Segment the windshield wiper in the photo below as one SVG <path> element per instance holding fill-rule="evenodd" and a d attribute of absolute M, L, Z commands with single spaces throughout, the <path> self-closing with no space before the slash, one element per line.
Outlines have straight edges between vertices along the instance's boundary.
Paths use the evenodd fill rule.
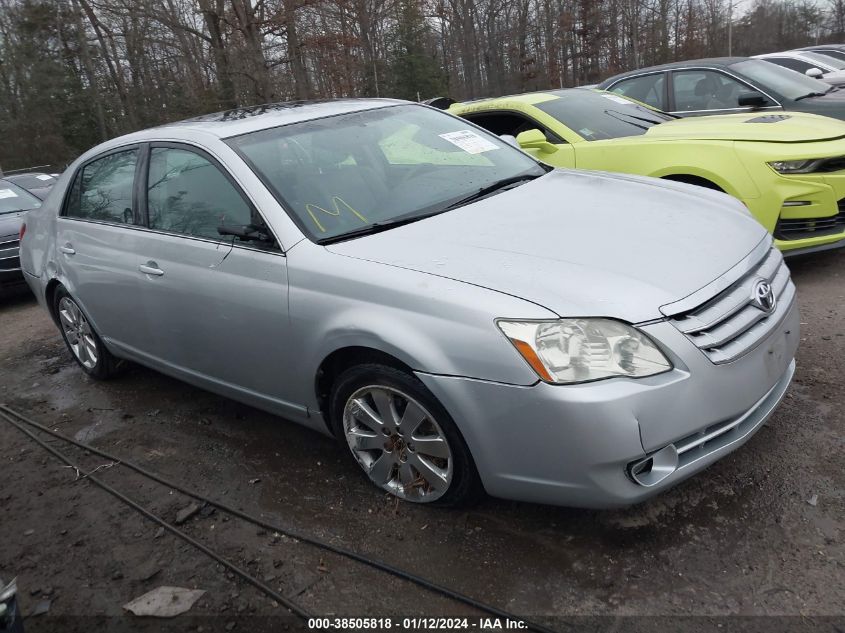
<path fill-rule="evenodd" d="M 808 98 L 825 96 L 831 90 L 827 90 L 829 91 L 823 93 L 821 92 L 811 92 L 800 96 L 795 98 L 795 101 L 797 101 Z"/>
<path fill-rule="evenodd" d="M 317 243 L 323 245 L 363 236 L 370 235 L 412 223 L 427 218 L 441 214 L 459 207 L 521 182 L 537 178 L 541 175 L 525 174 L 502 179 L 480 189 L 472 194 L 431 212 L 401 217 L 391 220 L 375 223 L 337 235 L 317 240 Z"/>
<path fill-rule="evenodd" d="M 502 179 L 484 187 L 469 195 L 447 205 L 442 211 L 449 211 L 485 197 L 491 194 L 521 182 L 533 180 L 541 176 L 540 175 L 530 174 L 523 174 Z"/>
<path fill-rule="evenodd" d="M 446 209 L 442 209 L 434 212 L 418 215 L 401 217 L 391 220 L 375 223 L 356 229 L 333 236 L 317 240 L 317 243 L 322 245 L 329 244 L 354 238 L 373 234 L 415 222 L 419 220 L 437 215 L 446 211 Z"/>

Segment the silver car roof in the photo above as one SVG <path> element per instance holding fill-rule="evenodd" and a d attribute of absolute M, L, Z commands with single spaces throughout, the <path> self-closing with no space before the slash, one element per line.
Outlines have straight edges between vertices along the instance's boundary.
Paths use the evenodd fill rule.
<path fill-rule="evenodd" d="M 245 107 L 204 115 L 143 130 L 118 137 L 98 146 L 99 151 L 112 147 L 151 140 L 174 139 L 190 139 L 198 136 L 213 137 L 221 139 L 285 125 L 359 111 L 381 108 L 410 102 L 392 99 L 341 99 L 337 100 L 284 102 Z"/>

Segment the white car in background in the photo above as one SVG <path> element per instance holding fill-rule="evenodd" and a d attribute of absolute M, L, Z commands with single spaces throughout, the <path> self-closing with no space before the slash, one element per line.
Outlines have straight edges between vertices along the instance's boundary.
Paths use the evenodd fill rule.
<path fill-rule="evenodd" d="M 803 50 L 790 51 L 757 55 L 755 57 L 823 81 L 827 83 L 838 87 L 845 86 L 845 61 L 833 57 L 829 55 Z"/>

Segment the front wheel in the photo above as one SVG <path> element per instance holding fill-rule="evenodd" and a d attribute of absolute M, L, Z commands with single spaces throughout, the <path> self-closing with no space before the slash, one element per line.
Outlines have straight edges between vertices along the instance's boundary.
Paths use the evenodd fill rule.
<path fill-rule="evenodd" d="M 422 383 L 415 377 L 390 367 L 372 364 L 351 368 L 341 375 L 332 389 L 331 405 L 332 421 L 339 436 L 343 437 L 353 456 L 373 484 L 406 501 L 452 506 L 465 504 L 477 496 L 481 488 L 479 480 L 470 452 L 451 417 Z"/>
<path fill-rule="evenodd" d="M 54 310 L 62 336 L 68 348 L 75 360 L 84 372 L 95 378 L 103 380 L 110 378 L 118 372 L 121 362 L 108 351 L 92 327 L 89 321 L 77 303 L 70 295 L 65 288 L 60 286 L 56 291 L 54 297 Z"/>

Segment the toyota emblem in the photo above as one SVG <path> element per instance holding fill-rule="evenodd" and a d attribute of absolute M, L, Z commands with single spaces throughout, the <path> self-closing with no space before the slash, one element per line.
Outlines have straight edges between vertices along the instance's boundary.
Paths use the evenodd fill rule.
<path fill-rule="evenodd" d="M 763 279 L 759 279 L 753 286 L 751 299 L 753 304 L 765 313 L 770 314 L 775 310 L 776 305 L 776 301 L 771 284 L 767 281 Z"/>

